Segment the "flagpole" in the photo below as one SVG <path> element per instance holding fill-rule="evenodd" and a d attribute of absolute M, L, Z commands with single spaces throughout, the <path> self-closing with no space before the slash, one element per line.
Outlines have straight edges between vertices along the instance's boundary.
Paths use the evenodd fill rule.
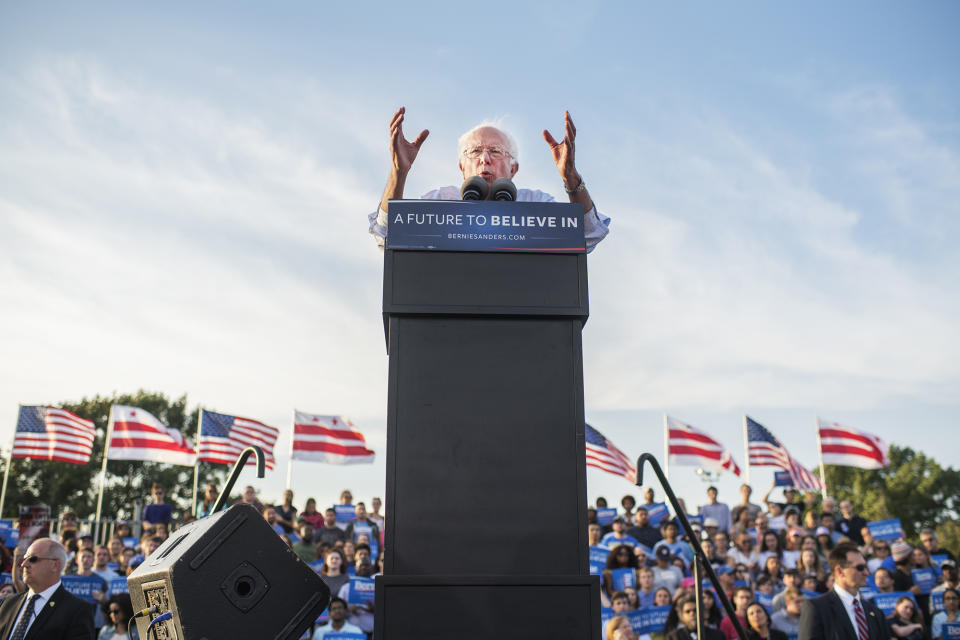
<path fill-rule="evenodd" d="M 104 446 L 102 468 L 100 474 L 100 483 L 98 495 L 95 525 L 94 538 L 95 542 L 98 542 L 99 531 L 105 481 L 110 441 L 112 433 L 114 420 L 114 405 L 111 405 L 104 442 Z"/>
<path fill-rule="evenodd" d="M 665 477 L 669 480 L 669 432 L 668 417 L 666 412 L 664 412 L 664 461 L 663 468 Z"/>
<path fill-rule="evenodd" d="M 195 447 L 196 457 L 194 467 L 193 492 L 191 514 L 196 514 L 198 487 L 199 453 L 200 431 L 202 427 L 202 418 L 203 410 L 201 406 L 198 415 L 198 423 L 195 441 Z"/>
<path fill-rule="evenodd" d="M 750 468 L 749 445 L 749 440 L 746 414 L 744 414 L 743 419 L 744 446 L 745 448 L 745 470 L 746 478 L 745 483 L 750 485 Z"/>
<path fill-rule="evenodd" d="M 817 416 L 815 416 L 815 427 L 819 461 L 819 469 L 822 486 L 821 493 L 824 502 L 827 498 L 827 488 L 822 451 L 822 444 L 819 427 L 819 420 Z"/>
<path fill-rule="evenodd" d="M 286 482 L 286 489 L 288 490 L 291 488 L 292 478 L 293 450 L 294 441 L 296 425 L 296 409 L 294 409 L 294 425 L 290 437 L 290 456 L 288 462 L 288 468 Z"/>
<path fill-rule="evenodd" d="M 12 455 L 16 438 L 16 426 L 15 428 L 7 461 L 2 488 L 0 492 L 0 516 L 2 518 L 3 508 L 5 504 L 5 497 L 7 488 L 10 469 L 12 465 Z M 19 421 L 19 416 L 22 405 L 18 405 L 18 417 L 17 421 Z"/>

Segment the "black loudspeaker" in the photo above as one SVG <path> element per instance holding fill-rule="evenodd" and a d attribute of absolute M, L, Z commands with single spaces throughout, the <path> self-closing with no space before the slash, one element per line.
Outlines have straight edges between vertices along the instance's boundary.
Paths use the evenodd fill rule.
<path fill-rule="evenodd" d="M 252 505 L 238 504 L 178 529 L 127 578 L 134 611 L 156 606 L 159 610 L 148 618 L 137 618 L 139 637 L 146 640 L 149 621 L 169 610 L 173 618 L 158 623 L 151 633 L 156 640 L 214 640 L 244 638 L 260 640 L 297 640 L 328 605 L 331 592 L 318 575 L 295 555 Z"/>

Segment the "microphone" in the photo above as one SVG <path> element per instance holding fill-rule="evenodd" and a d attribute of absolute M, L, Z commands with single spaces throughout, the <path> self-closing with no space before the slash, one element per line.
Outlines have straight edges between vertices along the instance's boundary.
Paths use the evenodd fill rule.
<path fill-rule="evenodd" d="M 463 200 L 485 200 L 489 192 L 489 187 L 484 179 L 479 176 L 473 176 L 465 181 L 461 189 L 461 195 Z"/>
<path fill-rule="evenodd" d="M 493 182 L 491 187 L 492 195 L 492 200 L 501 201 L 516 201 L 517 189 L 514 183 L 509 178 L 499 178 Z"/>

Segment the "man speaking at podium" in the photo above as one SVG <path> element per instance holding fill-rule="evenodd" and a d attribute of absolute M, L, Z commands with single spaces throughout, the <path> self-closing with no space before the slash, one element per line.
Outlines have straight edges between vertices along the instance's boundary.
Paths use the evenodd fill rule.
<path fill-rule="evenodd" d="M 513 179 L 519 168 L 517 146 L 512 137 L 492 124 L 481 123 L 460 137 L 458 145 L 459 168 L 465 180 L 478 175 L 490 186 L 499 178 Z M 546 129 L 542 133 L 550 149 L 571 203 L 581 203 L 584 208 L 584 233 L 587 253 L 609 233 L 610 218 L 599 213 L 575 165 L 574 142 L 576 131 L 569 112 L 565 112 L 565 137 L 558 143 Z M 374 236 L 378 246 L 383 247 L 387 232 L 389 199 L 403 199 L 406 178 L 419 151 L 430 131 L 424 130 L 411 142 L 404 137 L 402 127 L 406 107 L 400 107 L 393 116 L 390 125 L 390 147 L 392 166 L 378 211 L 368 215 L 369 231 Z M 554 202 L 553 196 L 538 190 L 517 189 L 516 200 L 530 202 Z M 460 190 L 452 185 L 425 193 L 421 199 L 460 200 Z"/>

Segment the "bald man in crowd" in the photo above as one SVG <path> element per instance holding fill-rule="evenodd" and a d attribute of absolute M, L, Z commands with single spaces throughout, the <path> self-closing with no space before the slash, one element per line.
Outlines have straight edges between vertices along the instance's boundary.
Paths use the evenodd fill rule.
<path fill-rule="evenodd" d="M 490 186 L 498 179 L 505 178 L 512 180 L 519 170 L 519 152 L 513 136 L 491 123 L 481 123 L 461 136 L 458 143 L 458 169 L 465 180 L 478 175 Z M 569 113 L 565 111 L 564 122 L 565 136 L 558 142 L 546 129 L 542 132 L 561 177 L 564 189 L 571 203 L 581 203 L 584 208 L 584 235 L 588 253 L 609 231 L 610 218 L 598 212 L 584 181 L 575 164 L 575 128 Z M 391 120 L 389 131 L 389 142 L 392 164 L 379 209 L 368 216 L 370 232 L 382 249 L 388 230 L 388 208 L 390 199 L 403 199 L 406 179 L 423 143 L 430 132 L 424 129 L 412 142 L 405 139 L 402 127 L 405 116 L 405 107 L 399 107 Z M 427 192 L 421 199 L 448 200 L 461 200 L 460 189 L 453 185 Z M 516 200 L 528 202 L 555 202 L 553 196 L 540 190 L 518 189 Z"/>
<path fill-rule="evenodd" d="M 66 562 L 66 550 L 57 542 L 46 537 L 33 542 L 20 562 L 23 582 L 29 587 L 27 591 L 4 600 L 0 608 L 0 640 L 23 640 L 29 635 L 30 640 L 94 640 L 93 605 L 67 592 L 63 586 L 60 577 Z"/>

